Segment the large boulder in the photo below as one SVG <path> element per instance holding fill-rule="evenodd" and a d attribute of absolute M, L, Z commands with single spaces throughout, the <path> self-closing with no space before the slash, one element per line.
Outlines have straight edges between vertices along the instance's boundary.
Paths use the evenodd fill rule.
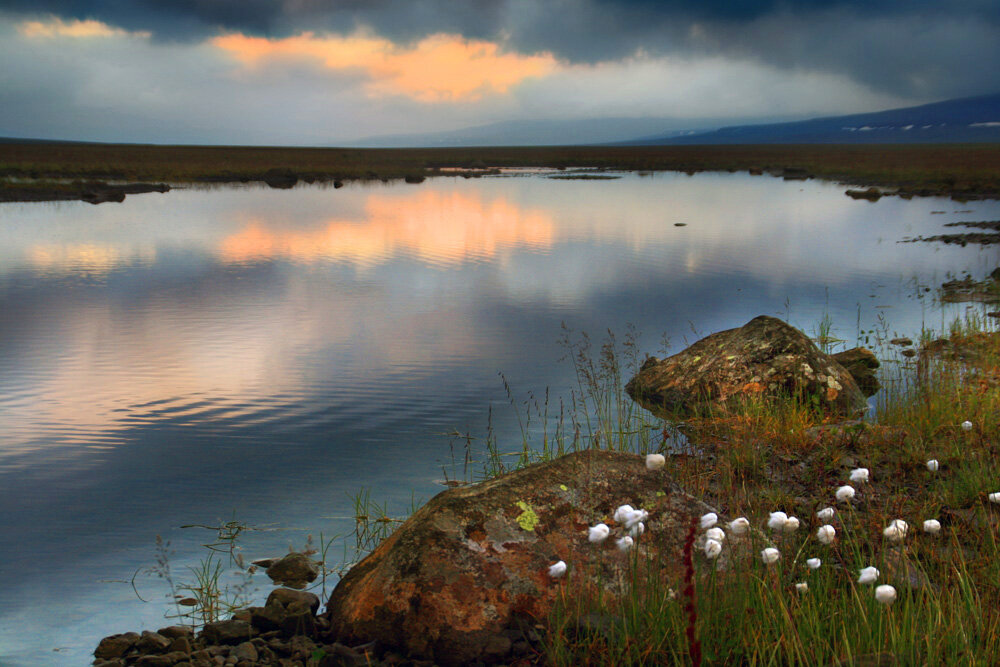
<path fill-rule="evenodd" d="M 663 417 L 676 419 L 728 411 L 749 397 L 799 396 L 804 400 L 815 400 L 818 406 L 833 414 L 852 415 L 866 409 L 865 397 L 849 372 L 832 358 L 821 351 L 805 334 L 774 317 L 758 316 L 742 327 L 714 333 L 698 341 L 683 351 L 664 360 L 649 358 L 626 386 L 627 393 L 642 406 Z"/>
<path fill-rule="evenodd" d="M 642 457 L 626 453 L 591 450 L 570 454 L 550 462 L 536 464 L 484 483 L 443 491 L 414 514 L 369 556 L 349 571 L 333 591 L 326 608 L 332 635 L 344 643 L 376 640 L 405 654 L 445 665 L 496 662 L 511 657 L 513 629 L 544 621 L 559 593 L 567 587 L 602 589 L 610 596 L 621 595 L 631 554 L 618 548 L 615 539 L 625 531 L 611 520 L 618 505 L 629 504 L 649 511 L 646 531 L 635 542 L 642 563 L 647 556 L 669 569 L 680 566 L 683 540 L 693 517 L 700 516 L 711 509 L 679 489 L 663 471 L 648 471 Z M 612 527 L 612 536 L 599 545 L 588 542 L 587 528 L 601 521 Z M 553 578 L 548 568 L 562 559 L 570 568 L 564 577 Z"/>

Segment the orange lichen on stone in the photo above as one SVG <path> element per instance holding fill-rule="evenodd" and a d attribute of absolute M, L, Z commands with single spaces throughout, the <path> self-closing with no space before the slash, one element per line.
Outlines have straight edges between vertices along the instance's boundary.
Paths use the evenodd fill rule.
<path fill-rule="evenodd" d="M 683 535 L 677 528 L 710 509 L 646 467 L 643 457 L 618 452 L 584 451 L 520 470 L 483 484 L 451 489 L 438 495 L 406 521 L 383 546 L 344 575 L 326 605 L 332 631 L 341 641 L 362 642 L 376 640 L 413 656 L 422 656 L 444 666 L 499 660 L 491 647 L 517 617 L 535 624 L 550 612 L 561 590 L 591 586 L 620 596 L 632 556 L 615 548 L 612 542 L 598 546 L 587 542 L 586 525 L 609 517 L 619 504 L 630 503 L 650 511 L 646 532 L 634 547 L 644 556 L 669 565 L 678 561 Z M 524 531 L 517 522 L 516 502 L 530 506 L 539 516 L 538 530 Z M 552 578 L 547 569 L 559 559 L 568 563 L 573 577 Z M 561 485 L 581 492 L 566 495 Z"/>

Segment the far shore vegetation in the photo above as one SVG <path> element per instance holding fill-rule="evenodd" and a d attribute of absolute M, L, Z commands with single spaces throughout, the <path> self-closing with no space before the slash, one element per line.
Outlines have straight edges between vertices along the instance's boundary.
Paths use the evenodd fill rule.
<path fill-rule="evenodd" d="M 36 201 L 86 198 L 85 193 L 110 183 L 166 183 L 170 184 L 268 182 L 286 188 L 297 182 L 330 182 L 407 179 L 412 182 L 438 174 L 481 175 L 493 168 L 516 167 L 688 172 L 715 171 L 766 173 L 790 179 L 819 178 L 855 186 L 883 188 L 903 196 L 949 196 L 959 199 L 1000 198 L 1000 144 L 840 145 L 490 147 L 386 149 L 303 148 L 223 146 L 180 146 L 0 141 L 0 201 Z"/>

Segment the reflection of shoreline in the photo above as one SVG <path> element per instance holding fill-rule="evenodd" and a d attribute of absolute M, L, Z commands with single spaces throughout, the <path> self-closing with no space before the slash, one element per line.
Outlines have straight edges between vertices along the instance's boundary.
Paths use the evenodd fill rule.
<path fill-rule="evenodd" d="M 329 261 L 346 261 L 369 265 L 385 261 L 401 254 L 410 254 L 430 263 L 455 265 L 476 258 L 493 258 L 502 249 L 518 247 L 551 248 L 555 235 L 555 223 L 549 214 L 536 210 L 524 210 L 500 196 L 485 201 L 479 194 L 425 190 L 403 198 L 372 192 L 366 199 L 364 220 L 328 220 L 319 228 L 307 230 L 274 229 L 266 220 L 254 219 L 242 230 L 223 239 L 218 248 L 219 258 L 228 263 L 240 263 L 281 258 L 306 263 Z"/>

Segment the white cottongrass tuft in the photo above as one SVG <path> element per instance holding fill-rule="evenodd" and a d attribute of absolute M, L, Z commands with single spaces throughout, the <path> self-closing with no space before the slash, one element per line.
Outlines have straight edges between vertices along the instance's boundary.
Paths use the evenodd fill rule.
<path fill-rule="evenodd" d="M 827 524 L 819 527 L 817 530 L 817 539 L 823 544 L 827 545 L 832 544 L 836 536 L 836 529 L 831 525 Z"/>
<path fill-rule="evenodd" d="M 963 422 L 962 422 L 961 426 L 962 430 L 967 432 L 972 430 L 973 426 L 972 422 L 967 420 Z"/>
<path fill-rule="evenodd" d="M 618 507 L 615 512 L 613 516 L 615 523 L 624 523 L 627 515 L 633 512 L 635 510 L 631 505 L 625 504 Z"/>
<path fill-rule="evenodd" d="M 788 520 L 787 513 L 780 511 L 770 512 L 770 517 L 767 526 L 773 531 L 779 531 L 784 529 L 784 527 Z"/>
<path fill-rule="evenodd" d="M 903 540 L 907 534 L 908 528 L 907 522 L 901 519 L 895 519 L 882 531 L 885 538 L 892 542 L 899 542 Z"/>
<path fill-rule="evenodd" d="M 760 552 L 762 560 L 765 564 L 769 565 L 777 562 L 780 558 L 780 553 L 778 549 L 771 547 L 769 547 L 764 549 Z"/>
<path fill-rule="evenodd" d="M 662 469 L 665 465 L 665 457 L 661 454 L 648 454 L 645 459 L 645 463 L 648 470 L 657 470 Z"/>
<path fill-rule="evenodd" d="M 704 546 L 704 550 L 705 554 L 708 559 L 715 559 L 721 554 L 723 546 L 720 541 L 713 539 L 707 539 Z"/>
<path fill-rule="evenodd" d="M 722 528 L 717 527 L 713 527 L 708 529 L 705 533 L 707 539 L 714 540 L 722 543 L 725 539 L 725 533 Z"/>
<path fill-rule="evenodd" d="M 588 529 L 588 540 L 592 543 L 602 543 L 610 534 L 610 529 L 605 523 L 600 523 L 594 526 L 593 526 Z"/>
<path fill-rule="evenodd" d="M 798 529 L 800 525 L 800 521 L 797 517 L 791 516 L 786 521 L 783 527 L 784 532 L 790 533 L 794 532 Z"/>
<path fill-rule="evenodd" d="M 850 473 L 850 481 L 857 484 L 869 482 L 870 477 L 870 472 L 868 468 L 855 468 Z"/>
<path fill-rule="evenodd" d="M 939 521 L 934 519 L 929 519 L 924 521 L 922 527 L 924 532 L 934 535 L 938 534 L 941 529 L 941 525 Z"/>
<path fill-rule="evenodd" d="M 890 604 L 894 602 L 897 594 L 896 590 L 893 586 L 886 584 L 876 586 L 875 593 L 875 597 L 877 601 L 883 604 Z"/>
<path fill-rule="evenodd" d="M 838 501 L 845 502 L 854 498 L 856 492 L 854 488 L 849 485 L 845 485 L 838 488 L 835 493 L 835 496 Z"/>
<path fill-rule="evenodd" d="M 996 504 L 1000 504 L 1000 492 L 993 492 L 995 493 L 990 493 L 988 497 L 989 501 Z"/>
<path fill-rule="evenodd" d="M 631 527 L 629 530 L 629 535 L 634 539 L 636 539 L 644 533 L 645 529 L 644 523 L 640 522 Z"/>
<path fill-rule="evenodd" d="M 862 568 L 859 572 L 858 584 L 870 584 L 875 582 L 880 575 L 880 571 L 876 568 L 872 566 Z"/>
<path fill-rule="evenodd" d="M 795 584 L 796 591 L 800 594 L 804 594 L 808 592 L 809 586 L 808 588 L 808 583 L 804 582 L 799 582 Z"/>
<path fill-rule="evenodd" d="M 750 521 L 745 517 L 739 517 L 728 524 L 731 533 L 736 536 L 739 536 L 747 533 L 750 527 Z"/>
<path fill-rule="evenodd" d="M 565 574 L 567 570 L 567 564 L 561 560 L 550 566 L 548 572 L 549 576 L 553 578 L 557 578 L 561 577 Z"/>
<path fill-rule="evenodd" d="M 629 536 L 625 536 L 616 540 L 616 545 L 620 551 L 627 551 L 633 546 L 634 542 L 633 538 Z"/>
<path fill-rule="evenodd" d="M 820 568 L 822 564 L 821 559 L 817 558 L 810 558 L 806 560 L 806 564 L 809 568 L 814 570 Z"/>
<path fill-rule="evenodd" d="M 624 525 L 625 529 L 630 530 L 635 526 L 648 518 L 648 511 L 640 509 L 635 509 L 628 513 L 624 518 Z"/>
<path fill-rule="evenodd" d="M 704 530 L 715 526 L 718 521 L 718 515 L 714 512 L 710 512 L 701 516 L 700 521 L 700 528 Z"/>
<path fill-rule="evenodd" d="M 835 509 L 832 507 L 825 507 L 817 512 L 816 515 L 821 521 L 828 522 L 832 520 L 835 514 Z"/>
<path fill-rule="evenodd" d="M 939 462 L 935 459 L 931 459 L 926 462 L 926 466 L 929 471 L 934 472 L 938 471 L 939 467 Z"/>

